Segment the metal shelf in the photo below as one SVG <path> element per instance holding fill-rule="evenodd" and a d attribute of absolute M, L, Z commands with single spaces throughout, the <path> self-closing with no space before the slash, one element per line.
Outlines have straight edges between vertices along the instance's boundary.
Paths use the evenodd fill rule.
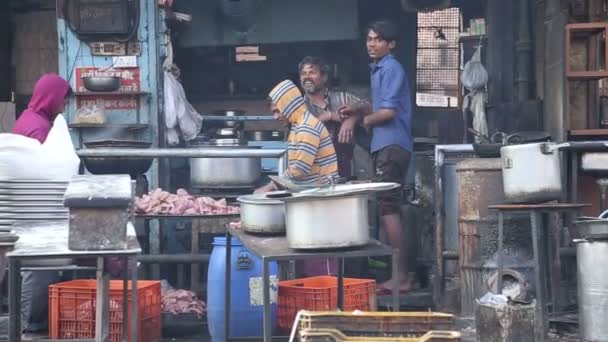
<path fill-rule="evenodd" d="M 151 125 L 147 124 L 98 124 L 76 123 L 72 123 L 68 125 L 69 128 L 82 129 L 105 129 L 109 128 L 118 129 L 124 129 L 134 131 L 146 129 Z"/>
<path fill-rule="evenodd" d="M 260 115 L 238 116 L 227 116 L 207 115 L 202 114 L 203 120 L 216 121 L 274 121 L 274 117 L 270 114 L 266 115 Z"/>
<path fill-rule="evenodd" d="M 74 96 L 103 96 L 110 95 L 114 96 L 118 95 L 131 96 L 137 96 L 150 95 L 150 93 L 148 92 L 118 92 L 114 91 L 116 92 L 73 92 Z"/>

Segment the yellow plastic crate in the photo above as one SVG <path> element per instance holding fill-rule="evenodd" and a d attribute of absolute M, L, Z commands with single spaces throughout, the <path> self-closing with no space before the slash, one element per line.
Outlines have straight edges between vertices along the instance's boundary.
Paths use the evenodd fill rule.
<path fill-rule="evenodd" d="M 358 337 L 347 336 L 337 329 L 307 329 L 300 332 L 300 341 L 303 342 L 390 342 L 457 342 L 461 341 L 461 333 L 454 331 L 430 331 L 420 337 L 409 338 L 407 337 L 382 337 L 356 336 Z"/>
<path fill-rule="evenodd" d="M 352 312 L 322 312 L 300 311 L 299 316 L 299 323 L 298 327 L 300 331 L 312 329 L 334 329 L 348 336 L 394 337 L 415 338 L 423 336 L 430 331 L 450 331 L 454 330 L 454 316 L 450 314 L 434 312 L 362 312 L 358 311 Z"/>

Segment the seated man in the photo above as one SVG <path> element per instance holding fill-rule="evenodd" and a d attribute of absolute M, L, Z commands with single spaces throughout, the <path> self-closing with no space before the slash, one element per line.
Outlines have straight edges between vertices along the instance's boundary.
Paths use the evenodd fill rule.
<path fill-rule="evenodd" d="M 270 93 L 271 110 L 276 120 L 286 127 L 291 127 L 288 139 L 287 168 L 282 176 L 296 184 L 303 185 L 326 184 L 338 178 L 338 169 L 336 153 L 330 134 L 322 123 L 308 111 L 301 93 L 292 81 L 286 80 L 277 85 Z M 257 193 L 277 190 L 276 185 L 272 182 L 255 191 Z"/>

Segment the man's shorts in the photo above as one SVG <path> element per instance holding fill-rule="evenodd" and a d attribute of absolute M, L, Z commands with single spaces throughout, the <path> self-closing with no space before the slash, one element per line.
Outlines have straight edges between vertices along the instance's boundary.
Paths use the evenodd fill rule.
<path fill-rule="evenodd" d="M 391 145 L 373 153 L 373 157 L 375 172 L 374 182 L 390 182 L 402 184 L 407 173 L 411 156 L 411 153 L 398 145 Z M 384 192 L 378 195 L 378 203 L 381 216 L 400 213 L 400 206 L 402 202 L 403 192 L 403 186 L 396 189 Z"/>

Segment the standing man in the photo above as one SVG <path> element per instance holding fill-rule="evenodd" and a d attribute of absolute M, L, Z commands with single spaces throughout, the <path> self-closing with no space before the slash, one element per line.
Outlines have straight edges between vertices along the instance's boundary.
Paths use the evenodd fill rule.
<path fill-rule="evenodd" d="M 349 92 L 344 91 L 330 90 L 328 87 L 328 82 L 329 66 L 323 62 L 320 58 L 308 56 L 303 59 L 299 64 L 300 84 L 305 93 L 305 101 L 309 111 L 322 122 L 324 123 L 332 138 L 336 151 L 338 162 L 338 168 L 339 176 L 347 179 L 352 176 L 351 163 L 353 158 L 354 144 L 354 131 L 359 116 L 364 114 L 362 111 L 369 108 L 369 104 Z M 338 109 L 345 105 L 350 105 L 358 115 L 354 115 L 343 120 L 338 114 Z"/>
<path fill-rule="evenodd" d="M 376 172 L 376 181 L 402 183 L 408 168 L 413 148 L 413 140 L 411 134 L 412 107 L 407 75 L 401 65 L 392 55 L 398 36 L 398 31 L 395 24 L 387 20 L 380 20 L 372 23 L 368 26 L 366 44 L 371 61 L 371 80 L 372 110 L 361 118 L 362 125 L 367 129 L 371 129 L 373 134 L 371 146 Z M 402 294 L 410 289 L 410 283 L 408 276 L 408 259 L 402 235 L 403 229 L 400 214 L 400 206 L 402 199 L 402 188 L 382 194 L 378 198 L 381 220 L 391 247 L 399 249 L 399 260 L 400 272 L 387 282 L 379 286 L 379 290 L 385 292 L 397 286 Z M 361 112 L 350 106 L 344 106 L 337 111 L 343 117 L 351 117 Z"/>

